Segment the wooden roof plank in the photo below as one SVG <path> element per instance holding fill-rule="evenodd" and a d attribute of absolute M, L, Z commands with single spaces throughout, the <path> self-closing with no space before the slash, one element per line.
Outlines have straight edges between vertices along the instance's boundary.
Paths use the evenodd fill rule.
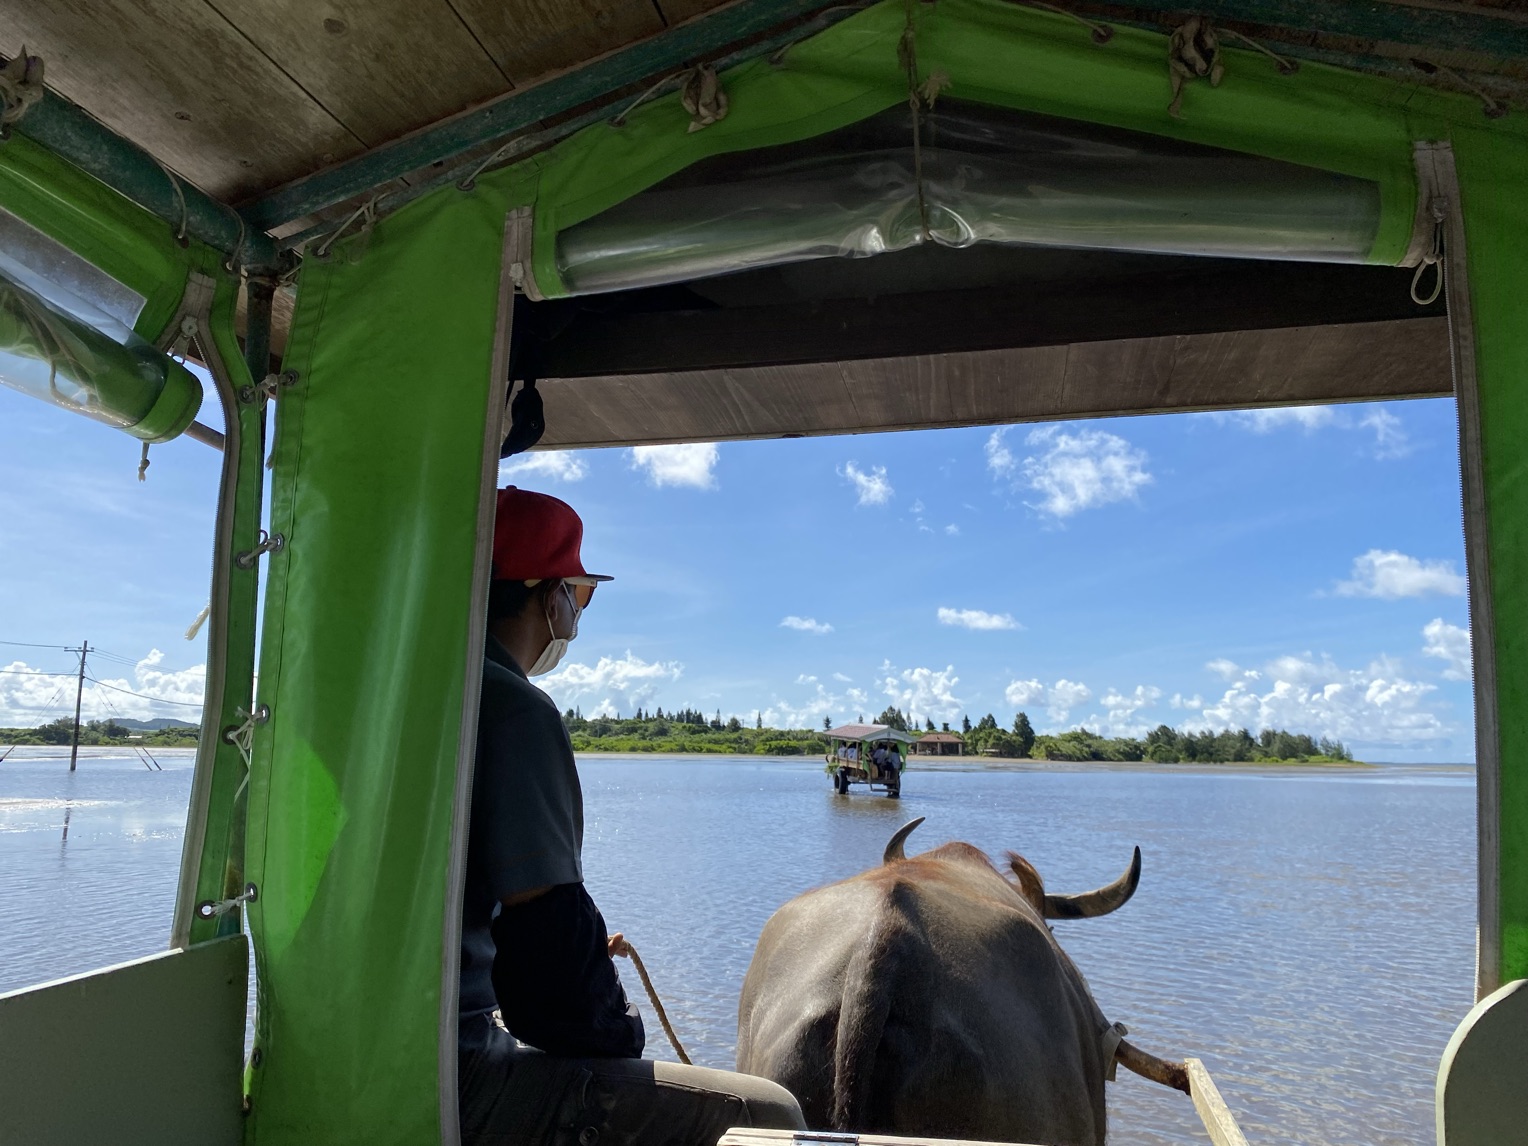
<path fill-rule="evenodd" d="M 665 26 L 652 0 L 451 0 L 453 7 L 500 68 L 517 86 L 545 75 L 583 63 L 592 58 L 662 31 Z"/>
<path fill-rule="evenodd" d="M 364 144 L 203 0 L 161 0 L 145 4 L 101 0 L 34 0 L 8 6 L 0 28 L 0 51 L 13 56 L 24 48 L 45 60 L 49 86 L 213 197 L 228 202 L 312 170 L 322 153 L 343 159 L 360 153 Z"/>
<path fill-rule="evenodd" d="M 503 93 L 512 86 L 446 0 L 419 0 L 415 3 L 382 5 L 363 0 L 264 0 L 257 3 L 208 0 L 209 4 L 245 36 L 367 146 L 374 146 Z M 339 155 L 316 155 L 319 166 L 335 162 Z"/>
<path fill-rule="evenodd" d="M 728 0 L 654 0 L 665 21 L 669 25 L 677 24 L 724 4 Z"/>
<path fill-rule="evenodd" d="M 530 87 L 517 91 L 327 169 L 296 180 L 243 206 L 243 215 L 255 228 L 268 230 L 364 192 L 389 179 L 456 156 L 484 142 L 502 138 L 606 96 L 611 91 L 664 74 L 689 61 L 709 58 L 731 45 L 828 6 L 825 0 L 736 0 L 731 4 Z"/>
<path fill-rule="evenodd" d="M 540 448 L 559 449 L 829 435 L 1215 409 L 1248 408 L 1449 395 L 1451 391 L 1446 317 L 1126 339 L 1047 347 L 965 352 L 879 360 L 539 381 L 548 423 Z"/>

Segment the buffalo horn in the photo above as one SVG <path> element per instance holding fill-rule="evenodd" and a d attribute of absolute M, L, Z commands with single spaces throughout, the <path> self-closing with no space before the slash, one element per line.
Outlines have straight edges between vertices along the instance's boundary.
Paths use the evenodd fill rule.
<path fill-rule="evenodd" d="M 1115 1054 L 1116 1060 L 1131 1071 L 1149 1080 L 1191 1094 L 1187 1069 L 1183 1064 L 1166 1061 L 1141 1050 L 1126 1040 L 1120 1039 Z"/>
<path fill-rule="evenodd" d="M 1044 917 L 1048 919 L 1072 919 L 1105 915 L 1124 905 L 1133 895 L 1138 885 L 1141 871 L 1141 850 L 1136 846 L 1131 864 L 1126 873 L 1113 883 L 1089 892 L 1075 895 L 1045 895 Z M 900 844 L 900 834 L 892 843 Z"/>
<path fill-rule="evenodd" d="M 888 864 L 906 859 L 904 848 L 905 841 L 916 828 L 924 821 L 925 817 L 920 816 L 907 823 L 896 832 L 887 844 L 883 857 L 883 863 Z"/>

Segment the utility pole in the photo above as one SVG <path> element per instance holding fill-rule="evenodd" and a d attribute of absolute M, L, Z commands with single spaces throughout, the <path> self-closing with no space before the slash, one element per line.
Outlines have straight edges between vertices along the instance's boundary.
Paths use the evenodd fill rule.
<path fill-rule="evenodd" d="M 84 640 L 79 650 L 80 660 L 77 683 L 76 703 L 71 745 L 70 772 L 73 773 L 76 769 L 80 730 L 81 703 L 86 664 L 86 657 L 89 651 L 88 640 Z"/>

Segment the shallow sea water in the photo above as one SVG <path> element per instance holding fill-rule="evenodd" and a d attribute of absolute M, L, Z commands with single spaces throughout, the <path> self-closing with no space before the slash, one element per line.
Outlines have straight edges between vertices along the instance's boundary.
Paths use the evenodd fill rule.
<path fill-rule="evenodd" d="M 1051 891 L 1081 891 L 1115 879 L 1138 843 L 1144 854 L 1141 889 L 1111 917 L 1055 924 L 1057 936 L 1084 972 L 1107 1016 L 1130 1026 L 1132 1040 L 1157 1054 L 1203 1057 L 1252 1143 L 1419 1145 L 1433 1142 L 1433 1082 L 1442 1047 L 1471 1003 L 1475 896 L 1473 770 L 1461 768 L 1384 767 L 1359 771 L 1056 768 L 1020 772 L 911 770 L 900 803 L 863 792 L 836 798 L 815 761 L 585 758 L 586 882 L 610 923 L 636 943 L 692 1056 L 700 1065 L 732 1066 L 738 993 L 758 932 L 773 909 L 803 890 L 872 866 L 895 828 L 917 814 L 929 818 L 908 843 L 910 853 L 960 838 L 997 855 L 1012 848 L 1035 862 Z M 136 758 L 85 759 L 72 777 L 64 763 L 20 751 L 0 765 L 0 991 L 161 950 L 167 940 L 191 773 L 189 753 L 157 752 L 164 772 L 147 771 Z M 1122 1072 L 1109 1090 L 1111 1143 L 1146 1145 L 1207 1141 L 1187 1099 Z M 657 1021 L 648 1017 L 650 1053 L 668 1057 Z M 641 986 L 624 971 L 633 998 Z"/>

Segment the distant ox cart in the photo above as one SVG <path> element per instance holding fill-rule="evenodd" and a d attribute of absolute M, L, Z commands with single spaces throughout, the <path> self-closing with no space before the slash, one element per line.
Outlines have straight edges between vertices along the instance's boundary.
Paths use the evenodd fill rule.
<path fill-rule="evenodd" d="M 902 774 L 910 749 L 917 738 L 907 732 L 888 726 L 853 723 L 827 730 L 828 746 L 825 769 L 832 778 L 835 792 L 846 795 L 852 785 L 865 784 L 873 790 L 882 790 L 889 798 L 900 798 Z"/>

